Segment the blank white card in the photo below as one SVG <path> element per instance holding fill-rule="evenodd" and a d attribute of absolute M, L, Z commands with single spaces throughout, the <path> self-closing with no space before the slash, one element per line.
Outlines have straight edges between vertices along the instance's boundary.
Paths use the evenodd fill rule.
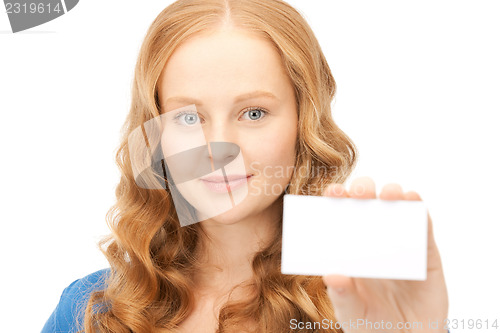
<path fill-rule="evenodd" d="M 316 275 L 339 274 L 355 277 L 411 280 L 426 280 L 427 270 L 427 209 L 422 201 L 389 201 L 377 199 L 359 199 L 293 195 L 286 194 L 284 198 L 283 219 L 282 264 L 281 271 L 285 274 Z"/>

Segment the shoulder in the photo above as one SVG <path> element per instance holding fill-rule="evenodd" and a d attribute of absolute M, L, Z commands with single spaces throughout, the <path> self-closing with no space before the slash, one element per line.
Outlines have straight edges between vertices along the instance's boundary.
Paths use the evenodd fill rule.
<path fill-rule="evenodd" d="M 106 289 L 106 280 L 111 270 L 107 268 L 95 272 L 74 281 L 63 290 L 58 304 L 42 329 L 42 333 L 57 332 L 64 333 L 77 332 L 77 325 L 83 323 L 83 316 L 86 305 L 90 296 L 93 291 Z"/>
<path fill-rule="evenodd" d="M 95 272 L 74 281 L 68 286 L 65 288 L 61 297 L 66 296 L 67 299 L 73 296 L 83 296 L 90 293 L 95 290 L 102 289 L 105 287 L 106 278 L 109 276 L 110 269 L 106 268 Z"/>

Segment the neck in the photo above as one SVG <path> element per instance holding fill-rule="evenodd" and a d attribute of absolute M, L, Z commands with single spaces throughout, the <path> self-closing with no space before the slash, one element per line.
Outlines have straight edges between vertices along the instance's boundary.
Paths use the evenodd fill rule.
<path fill-rule="evenodd" d="M 252 263 L 255 254 L 270 244 L 281 221 L 282 200 L 278 199 L 269 207 L 259 214 L 250 216 L 231 224 L 218 223 L 212 219 L 200 222 L 203 230 L 197 253 L 200 265 L 196 280 L 198 288 L 207 292 L 224 293 L 240 283 L 251 281 L 253 276 Z"/>

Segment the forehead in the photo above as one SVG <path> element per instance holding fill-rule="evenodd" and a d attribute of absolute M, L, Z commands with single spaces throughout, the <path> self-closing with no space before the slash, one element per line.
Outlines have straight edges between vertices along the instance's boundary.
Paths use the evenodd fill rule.
<path fill-rule="evenodd" d="M 241 30 L 230 28 L 215 31 L 192 37 L 180 45 L 173 53 L 163 70 L 159 84 L 160 88 L 159 93 L 160 99 L 165 100 L 171 96 L 190 94 L 204 99 L 224 98 L 232 95 L 236 96 L 253 90 L 267 90 L 280 97 L 289 92 L 290 83 L 279 54 L 272 43 L 261 36 Z"/>

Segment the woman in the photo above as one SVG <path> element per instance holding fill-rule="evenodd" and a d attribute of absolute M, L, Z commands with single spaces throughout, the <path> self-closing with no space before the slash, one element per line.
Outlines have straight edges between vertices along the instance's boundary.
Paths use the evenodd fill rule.
<path fill-rule="evenodd" d="M 448 312 L 447 294 L 441 262 L 429 220 L 427 281 L 365 279 L 336 276 L 316 277 L 283 275 L 280 271 L 282 203 L 284 193 L 359 198 L 376 198 L 374 182 L 368 178 L 356 179 L 348 191 L 342 184 L 355 165 L 356 155 L 354 145 L 332 120 L 330 107 L 335 91 L 335 81 L 312 31 L 300 14 L 284 2 L 277 0 L 179 0 L 169 6 L 155 19 L 144 40 L 136 67 L 131 110 L 126 122 L 124 137 L 116 158 L 123 175 L 117 189 L 117 203 L 109 215 L 112 234 L 100 243 L 111 267 L 76 281 L 65 290 L 58 305 L 43 331 L 128 332 L 343 332 L 340 328 L 303 325 L 296 330 L 290 323 L 317 323 L 326 319 L 340 323 L 365 319 L 372 322 L 422 322 L 420 332 L 446 332 L 444 328 L 430 330 L 427 324 L 437 321 L 442 324 Z M 388 200 L 421 200 L 415 192 L 403 193 L 399 184 L 388 184 L 382 190 L 378 198 Z M 381 331 L 374 328 L 343 326 L 344 332 Z M 408 332 L 413 330 L 401 328 L 394 332 Z"/>

